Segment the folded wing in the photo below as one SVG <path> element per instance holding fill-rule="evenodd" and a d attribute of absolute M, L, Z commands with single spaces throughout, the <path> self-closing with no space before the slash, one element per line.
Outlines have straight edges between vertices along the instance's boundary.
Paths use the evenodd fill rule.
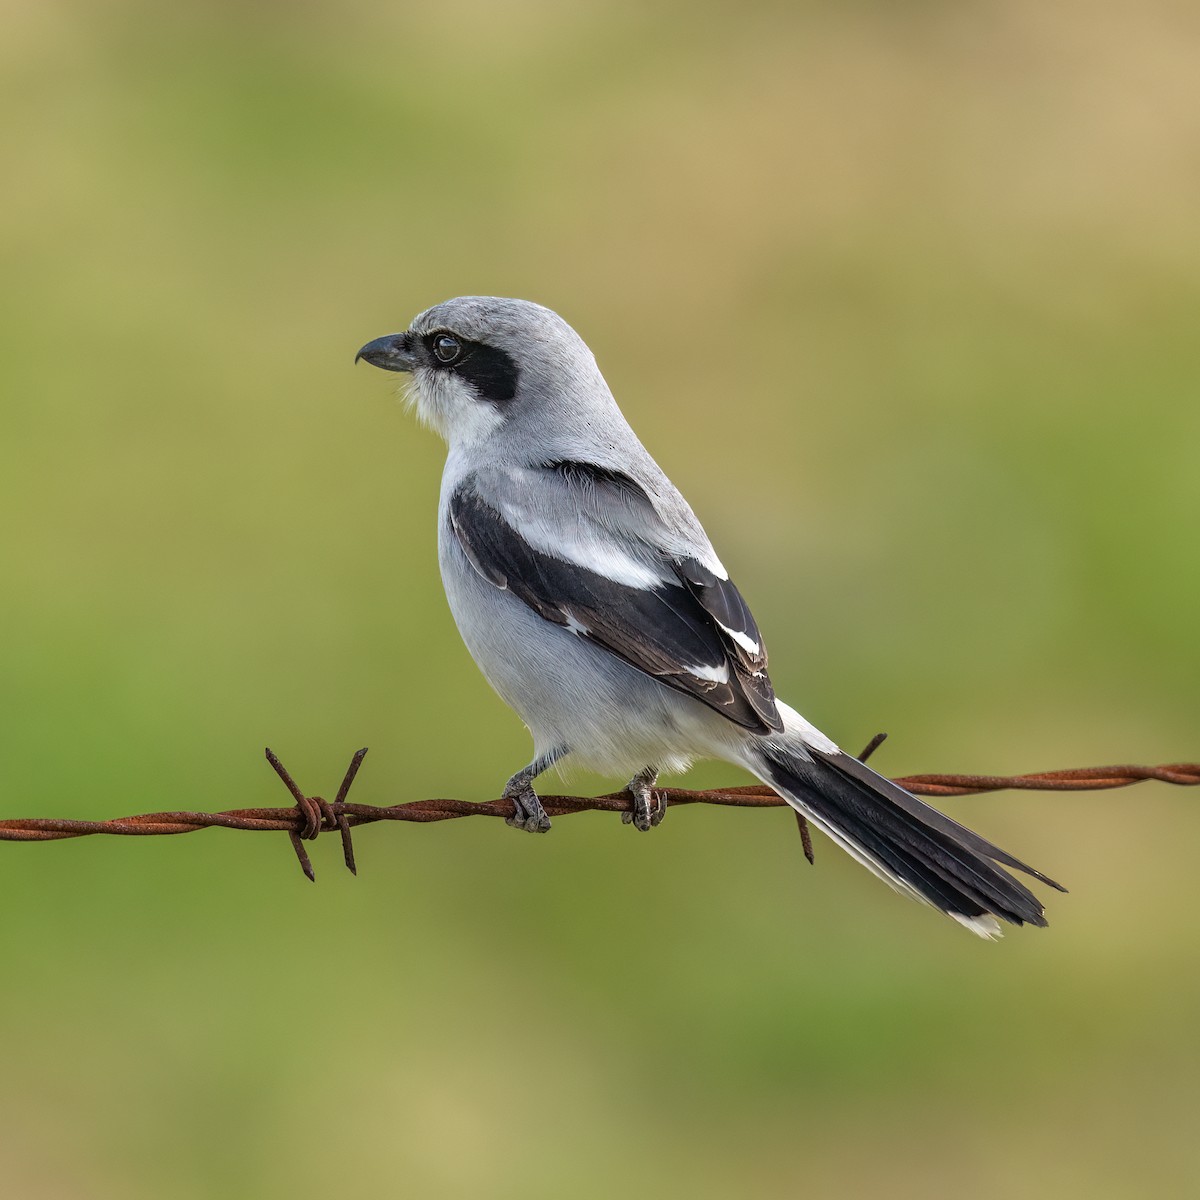
<path fill-rule="evenodd" d="M 555 462 L 537 468 L 538 479 L 468 477 L 450 498 L 448 519 L 454 536 L 480 576 L 496 587 L 509 590 L 540 616 L 598 645 L 666 685 L 695 697 L 738 724 L 760 732 L 782 729 L 761 637 L 748 607 L 707 546 L 682 547 L 665 526 L 642 487 L 618 472 L 585 464 Z"/>

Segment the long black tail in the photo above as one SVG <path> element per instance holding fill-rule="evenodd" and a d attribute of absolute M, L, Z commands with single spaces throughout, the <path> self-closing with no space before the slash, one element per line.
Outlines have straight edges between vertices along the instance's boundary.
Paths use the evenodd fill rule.
<path fill-rule="evenodd" d="M 1047 926 L 1043 906 L 1036 896 L 996 863 L 1015 868 L 1062 892 L 1064 887 L 928 805 L 846 753 L 819 750 L 789 738 L 769 738 L 759 743 L 762 777 L 802 813 L 852 855 L 896 889 L 933 906 L 983 937 L 1000 936 L 996 918 L 1015 925 Z"/>

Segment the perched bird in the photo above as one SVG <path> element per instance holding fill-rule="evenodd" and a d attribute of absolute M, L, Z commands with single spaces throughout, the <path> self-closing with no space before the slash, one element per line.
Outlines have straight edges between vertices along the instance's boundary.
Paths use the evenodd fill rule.
<path fill-rule="evenodd" d="M 508 824 L 530 831 L 547 831 L 551 824 L 532 786 L 535 777 L 566 758 L 601 773 L 628 777 L 637 829 L 658 825 L 664 810 L 653 789 L 660 770 L 681 771 L 694 759 L 717 758 L 742 766 L 785 797 L 795 809 L 894 889 L 930 905 L 985 938 L 1000 935 L 999 921 L 1045 926 L 1044 908 L 1035 895 L 998 864 L 1017 869 L 1063 891 L 1058 884 L 863 765 L 774 695 L 762 636 L 749 609 L 688 504 L 641 444 L 619 409 L 587 345 L 558 314 L 530 301 L 462 296 L 418 314 L 407 331 L 371 340 L 356 356 L 382 369 L 410 374 L 407 393 L 419 416 L 448 442 L 438 515 L 439 562 L 447 599 L 461 635 L 480 670 L 533 733 L 535 756 L 503 789 L 516 809 Z"/>

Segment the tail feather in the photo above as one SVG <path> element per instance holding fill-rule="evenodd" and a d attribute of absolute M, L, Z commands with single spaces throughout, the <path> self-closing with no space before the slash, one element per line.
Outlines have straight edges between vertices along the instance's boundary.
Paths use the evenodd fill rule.
<path fill-rule="evenodd" d="M 942 911 L 981 936 L 992 937 L 1001 933 L 996 918 L 1014 925 L 1046 926 L 1043 906 L 1035 895 L 997 863 L 1020 870 L 1059 890 L 1066 891 L 1053 880 L 917 799 L 910 793 L 834 747 L 818 748 L 787 736 L 760 740 L 760 774 L 794 806 L 853 856 L 895 888 Z"/>
<path fill-rule="evenodd" d="M 870 787 L 883 793 L 902 809 L 932 827 L 997 862 L 1021 871 L 1062 892 L 1067 889 L 1039 871 L 927 804 L 889 779 L 880 775 L 860 761 L 844 753 L 830 754 L 813 748 L 810 753 Z"/>
<path fill-rule="evenodd" d="M 1042 908 L 1036 897 L 1010 875 L 994 866 L 992 861 L 1005 852 L 972 833 L 970 842 L 943 828 L 929 817 L 942 815 L 916 801 L 930 816 L 911 806 L 911 796 L 845 754 L 817 753 L 815 760 L 839 773 L 850 786 L 844 793 L 850 804 L 856 803 L 863 820 L 876 822 L 878 830 L 888 832 L 906 845 L 918 860 L 927 859 L 932 870 L 951 887 L 959 886 L 971 893 L 982 903 L 1011 906 L 1015 912 L 1032 905 L 1040 915 Z M 896 792 L 910 802 L 901 807 L 897 802 Z"/>

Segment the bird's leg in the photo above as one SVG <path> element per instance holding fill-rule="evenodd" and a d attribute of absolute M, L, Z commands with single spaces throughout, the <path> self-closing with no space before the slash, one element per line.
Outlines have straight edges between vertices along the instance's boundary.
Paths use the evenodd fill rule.
<path fill-rule="evenodd" d="M 622 821 L 627 824 L 631 823 L 640 831 L 647 831 L 660 823 L 665 815 L 667 806 L 665 795 L 653 791 L 658 774 L 658 769 L 654 767 L 647 767 L 630 781 L 626 790 L 630 793 L 634 806 L 633 812 L 622 813 Z"/>
<path fill-rule="evenodd" d="M 514 811 L 512 816 L 505 818 L 506 824 L 512 827 L 531 832 L 547 832 L 551 827 L 551 822 L 532 786 L 531 781 L 568 753 L 568 747 L 562 746 L 540 756 L 512 777 L 505 786 L 502 798 L 513 801 Z"/>

